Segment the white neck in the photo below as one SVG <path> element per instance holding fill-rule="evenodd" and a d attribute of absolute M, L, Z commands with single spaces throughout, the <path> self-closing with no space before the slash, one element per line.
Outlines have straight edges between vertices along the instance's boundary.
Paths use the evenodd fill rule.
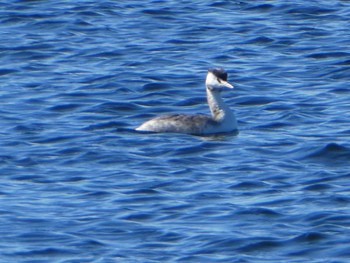
<path fill-rule="evenodd" d="M 230 109 L 225 103 L 222 98 L 220 92 L 210 90 L 207 86 L 207 98 L 210 109 L 212 116 L 213 120 L 220 126 L 215 126 L 213 129 L 214 132 L 228 132 L 237 129 L 237 122 L 234 114 Z M 210 130 L 207 132 L 209 133 L 212 131 Z"/>
<path fill-rule="evenodd" d="M 207 95 L 207 99 L 212 116 L 215 121 L 221 122 L 227 120 L 235 120 L 235 116 L 234 115 L 230 109 L 223 100 L 219 91 L 213 91 L 208 88 L 206 89 Z"/>

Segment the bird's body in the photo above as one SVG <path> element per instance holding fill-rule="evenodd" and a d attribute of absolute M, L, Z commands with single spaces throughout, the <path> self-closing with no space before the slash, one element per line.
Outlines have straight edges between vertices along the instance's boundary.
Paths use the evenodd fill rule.
<path fill-rule="evenodd" d="M 201 114 L 178 114 L 159 116 L 147 121 L 138 127 L 136 130 L 140 131 L 157 132 L 170 132 L 179 133 L 196 134 L 200 135 L 230 132 L 237 130 L 237 122 L 234 114 L 221 98 L 221 91 L 226 88 L 232 89 L 234 87 L 227 82 L 227 74 L 224 69 L 220 68 L 209 69 L 206 79 L 206 85 L 207 99 L 212 116 Z"/>

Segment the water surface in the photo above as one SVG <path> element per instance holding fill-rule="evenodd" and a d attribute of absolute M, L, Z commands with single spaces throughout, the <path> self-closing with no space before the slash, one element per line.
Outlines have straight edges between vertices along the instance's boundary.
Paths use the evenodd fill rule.
<path fill-rule="evenodd" d="M 349 104 L 350 48 L 350 4 L 346 1 L 261 1 L 159 1 L 21 1 L 7 0 L 1 4 L 0 25 L 1 132 L 0 262 L 348 262 L 350 237 L 350 163 L 350 108 Z M 239 123 L 239 133 L 205 137 L 177 134 L 146 134 L 134 132 L 134 128 L 149 118 L 162 113 L 209 113 L 205 97 L 204 80 L 207 69 L 213 65 L 224 66 L 229 73 L 229 81 L 237 87 L 230 93 L 224 93 L 225 100 L 235 112 Z"/>

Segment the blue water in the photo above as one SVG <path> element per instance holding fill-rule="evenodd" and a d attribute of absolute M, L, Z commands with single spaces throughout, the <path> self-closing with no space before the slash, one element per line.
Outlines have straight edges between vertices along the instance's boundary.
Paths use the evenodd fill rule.
<path fill-rule="evenodd" d="M 207 0 L 185 1 L 137 0 L 119 1 L 36 1 L 4 0 L 0 5 L 0 113 L 1 119 L 0 142 L 0 262 L 319 262 L 350 262 L 350 245 L 350 1 L 211 1 Z M 236 113 L 240 133 L 206 137 L 178 134 L 146 134 L 135 132 L 134 128 L 151 117 L 164 113 L 209 113 L 205 97 L 204 80 L 207 69 L 213 65 L 225 67 L 229 73 L 229 81 L 237 87 L 224 95 L 225 100 Z"/>

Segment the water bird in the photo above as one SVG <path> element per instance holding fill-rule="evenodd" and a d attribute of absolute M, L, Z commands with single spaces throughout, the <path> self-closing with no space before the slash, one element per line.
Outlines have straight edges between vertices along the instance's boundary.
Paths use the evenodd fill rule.
<path fill-rule="evenodd" d="M 221 67 L 217 68 L 212 68 L 208 70 L 205 82 L 207 99 L 210 108 L 211 116 L 203 114 L 176 114 L 160 116 L 150 119 L 135 129 L 139 131 L 165 133 L 182 133 L 198 135 L 202 135 L 224 133 L 232 132 L 237 130 L 237 122 L 234 114 L 223 100 L 220 93 L 225 90 L 229 90 L 235 88 L 227 81 L 228 73 Z"/>

